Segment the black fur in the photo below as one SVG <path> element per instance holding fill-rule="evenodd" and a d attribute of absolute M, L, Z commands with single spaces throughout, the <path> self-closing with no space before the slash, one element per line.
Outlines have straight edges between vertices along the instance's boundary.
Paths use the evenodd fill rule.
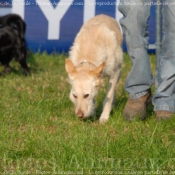
<path fill-rule="evenodd" d="M 25 37 L 26 25 L 25 23 L 19 15 L 14 14 L 10 14 L 0 17 L 0 61 L 4 67 L 5 74 L 11 71 L 10 64 L 9 66 L 10 61 L 14 58 L 18 61 L 24 70 L 25 75 L 28 75 L 29 73 L 29 68 L 27 65 L 26 61 L 27 53 Z"/>

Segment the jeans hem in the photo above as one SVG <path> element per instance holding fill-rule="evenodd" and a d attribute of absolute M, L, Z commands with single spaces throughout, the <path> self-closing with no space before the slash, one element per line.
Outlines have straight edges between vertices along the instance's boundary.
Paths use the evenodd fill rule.
<path fill-rule="evenodd" d="M 134 94 L 129 94 L 129 97 L 132 99 L 137 99 L 147 94 L 148 92 L 149 91 L 145 91 L 140 93 Z"/>
<path fill-rule="evenodd" d="M 166 105 L 158 105 L 160 106 L 155 106 L 154 109 L 154 111 L 159 111 L 157 110 L 165 111 L 169 111 L 173 113 L 175 112 L 175 108 L 174 107 L 170 107 Z"/>

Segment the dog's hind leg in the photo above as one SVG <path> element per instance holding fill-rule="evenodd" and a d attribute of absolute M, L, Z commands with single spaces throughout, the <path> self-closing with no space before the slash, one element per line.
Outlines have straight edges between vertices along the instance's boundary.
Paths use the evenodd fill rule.
<path fill-rule="evenodd" d="M 15 58 L 17 62 L 18 61 L 23 69 L 24 70 L 24 74 L 27 76 L 28 74 L 29 76 L 30 70 L 26 62 L 27 52 L 24 46 L 22 46 L 22 48 L 17 50 L 15 54 Z"/>
<path fill-rule="evenodd" d="M 11 72 L 11 68 L 9 64 L 9 63 L 11 59 L 11 58 L 6 55 L 5 57 L 1 58 L 1 62 L 4 67 L 4 71 L 2 71 L 6 74 L 10 73 Z"/>
<path fill-rule="evenodd" d="M 26 76 L 29 75 L 30 71 L 28 66 L 26 62 L 26 60 L 22 59 L 24 60 L 20 60 L 19 62 L 21 66 L 24 70 L 24 73 Z"/>
<path fill-rule="evenodd" d="M 108 121 L 109 117 L 112 107 L 114 99 L 116 89 L 116 85 L 118 81 L 120 74 L 120 68 L 116 70 L 114 75 L 110 77 L 109 82 L 109 83 L 105 99 L 103 103 L 103 110 L 99 120 L 100 120 L 100 123 L 104 123 L 104 122 Z"/>

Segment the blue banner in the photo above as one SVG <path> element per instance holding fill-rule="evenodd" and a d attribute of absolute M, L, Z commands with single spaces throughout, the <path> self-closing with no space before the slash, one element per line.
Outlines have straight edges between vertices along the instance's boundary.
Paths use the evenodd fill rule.
<path fill-rule="evenodd" d="M 0 0 L 0 16 L 11 13 L 19 14 L 23 18 L 27 25 L 26 38 L 28 49 L 34 52 L 41 51 L 47 51 L 48 53 L 57 52 L 67 52 L 72 44 L 76 35 L 83 24 L 88 20 L 96 15 L 101 14 L 105 14 L 110 16 L 114 18 L 118 21 L 123 16 L 119 13 L 118 8 L 119 0 Z M 153 5 L 151 9 L 151 16 L 149 20 L 149 43 L 154 45 L 155 41 L 155 6 Z M 124 42 L 123 48 L 126 52 L 126 47 Z"/>

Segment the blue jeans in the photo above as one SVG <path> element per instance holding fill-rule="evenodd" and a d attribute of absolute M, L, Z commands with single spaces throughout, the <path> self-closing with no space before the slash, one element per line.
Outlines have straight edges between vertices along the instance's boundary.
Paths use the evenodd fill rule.
<path fill-rule="evenodd" d="M 150 66 L 149 57 L 147 53 L 148 45 L 148 36 L 149 38 L 148 29 L 148 19 L 150 15 L 151 0 L 120 0 L 119 11 L 123 14 L 123 18 L 120 21 L 126 41 L 128 53 L 131 59 L 133 65 L 131 71 L 130 71 L 126 80 L 125 89 L 129 94 L 131 99 L 136 99 L 143 96 L 148 93 L 149 90 L 154 82 Z M 161 46 L 161 52 L 159 58 L 159 62 L 157 66 L 157 72 L 155 76 L 156 84 L 156 88 L 154 96 L 153 94 L 153 99 L 154 111 L 161 110 L 175 112 L 175 0 L 171 0 L 165 1 L 162 2 L 168 2 L 163 7 L 162 13 L 163 17 L 163 29 L 164 33 L 163 40 Z M 174 2 L 174 5 L 171 5 L 171 2 Z"/>

